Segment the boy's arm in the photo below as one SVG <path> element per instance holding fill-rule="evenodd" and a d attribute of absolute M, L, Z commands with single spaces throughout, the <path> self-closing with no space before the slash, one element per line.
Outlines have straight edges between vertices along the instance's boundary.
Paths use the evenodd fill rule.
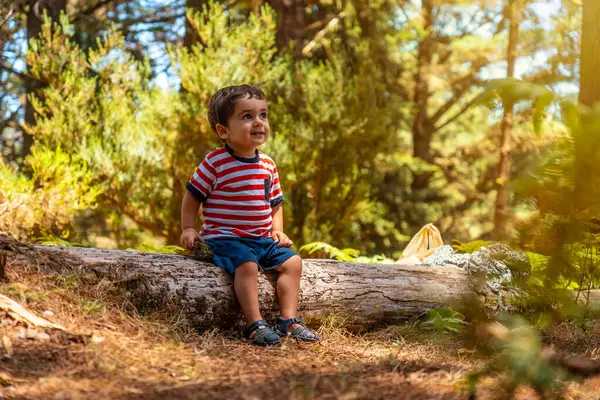
<path fill-rule="evenodd" d="M 182 233 L 180 241 L 183 246 L 189 250 L 193 250 L 195 240 L 200 240 L 204 243 L 204 239 L 199 234 L 196 227 L 196 220 L 201 204 L 192 194 L 192 193 L 186 190 L 182 204 L 181 219 Z"/>
<path fill-rule="evenodd" d="M 290 247 L 294 244 L 289 238 L 283 231 L 283 203 L 280 203 L 273 207 L 271 214 L 272 216 L 272 225 L 271 236 L 275 241 L 279 241 L 279 247 Z"/>

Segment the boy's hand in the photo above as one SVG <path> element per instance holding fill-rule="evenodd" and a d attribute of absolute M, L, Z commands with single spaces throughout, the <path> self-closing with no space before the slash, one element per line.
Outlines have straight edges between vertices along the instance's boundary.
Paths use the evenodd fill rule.
<path fill-rule="evenodd" d="M 271 236 L 275 241 L 279 241 L 279 247 L 290 247 L 294 244 L 293 243 L 289 238 L 283 231 L 278 230 L 274 230 L 271 232 Z"/>
<path fill-rule="evenodd" d="M 204 243 L 204 239 L 199 235 L 195 228 L 187 228 L 185 229 L 184 229 L 181 235 L 180 241 L 183 246 L 187 249 L 189 250 L 193 250 L 194 248 L 194 241 L 199 240 Z"/>

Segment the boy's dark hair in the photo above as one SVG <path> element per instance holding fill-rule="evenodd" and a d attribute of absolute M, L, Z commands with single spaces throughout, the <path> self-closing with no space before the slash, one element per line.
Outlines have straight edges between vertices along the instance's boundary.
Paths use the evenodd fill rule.
<path fill-rule="evenodd" d="M 244 97 L 255 98 L 262 100 L 266 99 L 266 95 L 260 88 L 253 86 L 244 84 L 239 86 L 231 86 L 222 88 L 215 93 L 211 98 L 209 102 L 208 118 L 212 131 L 217 133 L 216 126 L 217 124 L 226 125 L 233 112 L 236 99 L 237 100 Z"/>

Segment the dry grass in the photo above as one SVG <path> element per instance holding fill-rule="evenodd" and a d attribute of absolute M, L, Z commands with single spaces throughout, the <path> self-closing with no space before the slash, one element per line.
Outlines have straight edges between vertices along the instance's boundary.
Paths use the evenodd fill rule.
<path fill-rule="evenodd" d="M 36 266 L 8 262 L 7 269 L 8 283 L 0 284 L 0 292 L 10 296 L 40 315 L 47 311 L 54 313 L 46 318 L 64 325 L 71 336 L 50 332 L 50 340 L 27 339 L 22 325 L 5 316 L 1 319 L 0 336 L 10 342 L 0 353 L 0 380 L 4 397 L 11 399 L 204 399 L 223 398 L 246 399 L 380 399 L 387 398 L 422 399 L 464 399 L 468 396 L 465 381 L 469 371 L 480 363 L 472 349 L 464 347 L 455 335 L 423 332 L 413 326 L 393 327 L 363 335 L 353 335 L 343 329 L 344 321 L 333 316 L 322 322 L 319 330 L 324 340 L 319 344 L 301 344 L 291 340 L 276 348 L 256 348 L 243 341 L 237 332 L 208 332 L 198 335 L 187 323 L 174 305 L 152 315 L 140 316 L 112 282 L 83 277 L 74 273 L 63 275 L 43 272 Z M 574 398 L 587 398 L 600 390 L 600 380 L 591 379 L 583 383 L 570 385 L 567 393 Z M 479 392 L 481 398 L 490 398 L 499 393 L 493 379 L 487 379 Z M 531 390 L 522 389 L 517 398 L 535 398 Z M 555 341 L 574 337 L 556 332 Z M 597 351 L 596 343 L 582 351 Z"/>

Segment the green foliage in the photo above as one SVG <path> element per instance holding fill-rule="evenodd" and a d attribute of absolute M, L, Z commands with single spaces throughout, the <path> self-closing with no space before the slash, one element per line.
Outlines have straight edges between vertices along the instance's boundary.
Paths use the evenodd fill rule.
<path fill-rule="evenodd" d="M 532 267 L 532 271 L 540 271 L 547 267 L 549 262 L 550 262 L 550 258 L 551 257 L 540 254 L 532 252 L 525 252 L 525 253 L 529 260 Z"/>
<path fill-rule="evenodd" d="M 487 241 L 481 240 L 477 240 L 469 242 L 462 242 L 456 239 L 452 240 L 452 246 L 454 250 L 460 253 L 472 253 L 478 250 L 482 247 L 487 247 L 492 243 Z"/>
<path fill-rule="evenodd" d="M 182 84 L 186 91 L 193 94 L 201 107 L 207 107 L 209 97 L 221 87 L 233 84 L 249 83 L 263 87 L 269 93 L 278 93 L 277 88 L 281 88 L 290 83 L 287 78 L 289 71 L 289 58 L 285 56 L 276 57 L 277 49 L 275 45 L 276 17 L 271 8 L 264 6 L 259 16 L 252 14 L 243 22 L 232 24 L 227 11 L 221 6 L 212 2 L 210 6 L 205 8 L 203 13 L 187 11 L 192 27 L 201 39 L 192 49 L 182 48 L 171 48 L 171 55 L 178 69 Z"/>
<path fill-rule="evenodd" d="M 275 28 L 272 12 L 265 8 L 262 17 L 253 17 L 242 23 L 231 25 L 227 15 L 220 6 L 214 5 L 206 16 L 195 15 L 193 23 L 207 44 L 194 50 L 181 49 L 172 52 L 173 62 L 178 66 L 185 90 L 182 94 L 157 89 L 149 83 L 150 70 L 147 62 L 134 59 L 127 50 L 122 35 L 112 31 L 98 39 L 97 47 L 85 51 L 72 40 L 73 28 L 63 19 L 63 25 L 51 30 L 47 20 L 38 40 L 33 41 L 27 60 L 33 76 L 49 83 L 39 97 L 31 98 L 38 114 L 36 125 L 27 129 L 36 137 L 36 146 L 52 156 L 59 149 L 69 154 L 76 154 L 86 164 L 93 179 L 93 186 L 104 193 L 99 199 L 100 208 L 109 216 L 114 212 L 121 216 L 126 216 L 138 225 L 173 243 L 179 238 L 178 221 L 184 185 L 194 168 L 208 151 L 216 146 L 214 138 L 206 128 L 205 109 L 208 98 L 218 87 L 237 82 L 248 82 L 260 85 L 276 94 L 275 84 L 283 86 L 286 57 L 275 57 Z M 125 232 L 120 224 L 111 224 L 117 242 Z M 214 70 L 224 72 L 220 77 L 213 75 Z M 195 130 L 187 129 L 194 124 Z"/>
<path fill-rule="evenodd" d="M 89 316 L 98 316 L 103 315 L 106 311 L 106 307 L 101 302 L 94 300 L 82 300 L 81 305 L 82 306 L 85 313 Z"/>
<path fill-rule="evenodd" d="M 177 113 L 176 140 L 172 145 L 177 152 L 174 161 L 177 183 L 183 186 L 193 170 L 208 152 L 222 144 L 211 130 L 206 117 L 210 97 L 219 89 L 226 86 L 246 83 L 259 86 L 269 95 L 270 108 L 280 101 L 280 93 L 287 87 L 293 86 L 290 80 L 291 59 L 284 53 L 277 54 L 275 39 L 276 26 L 274 12 L 268 7 L 263 7 L 259 16 L 252 14 L 245 20 L 233 24 L 227 9 L 213 2 L 202 13 L 187 11 L 191 27 L 201 40 L 190 48 L 170 46 L 169 53 L 173 64 L 177 71 L 183 89 L 178 100 L 181 104 Z"/>
<path fill-rule="evenodd" d="M 376 128 L 377 124 L 387 124 L 389 120 L 388 110 L 378 106 L 374 100 L 380 96 L 373 92 L 382 89 L 368 83 L 368 70 L 358 71 L 356 75 L 347 75 L 347 61 L 341 58 L 317 64 L 305 61 L 299 63 L 294 71 L 295 89 L 286 95 L 285 108 L 273 107 L 273 125 L 278 128 L 274 138 L 267 146 L 267 152 L 277 160 L 281 178 L 291 207 L 291 234 L 302 242 L 311 241 L 332 241 L 364 248 L 369 244 L 369 240 L 349 240 L 360 235 L 364 224 L 375 224 L 371 233 L 376 234 L 379 229 L 383 236 L 393 236 L 398 233 L 395 225 L 383 223 L 385 210 L 369 198 L 373 182 L 377 174 L 378 154 L 383 151 L 394 138 L 384 129 Z"/>
<path fill-rule="evenodd" d="M 502 56 L 503 26 L 494 26 L 492 37 L 475 34 L 479 26 L 488 26 L 501 11 L 494 4 L 465 1 L 431 5 L 434 11 L 427 14 L 426 3 L 414 2 L 362 1 L 350 2 L 320 2 L 317 12 L 305 9 L 311 23 L 326 14 L 336 15 L 338 23 L 321 31 L 304 59 L 296 59 L 284 48 L 277 49 L 276 35 L 278 18 L 269 7 L 263 7 L 258 15 L 227 5 L 211 3 L 199 13 L 187 11 L 191 26 L 199 40 L 192 47 L 168 46 L 173 71 L 181 81 L 182 91 L 158 89 L 152 82 L 151 64 L 129 44 L 115 28 L 98 36 L 95 45 L 79 33 L 93 31 L 70 25 L 65 17 L 53 30 L 47 21 L 38 40 L 33 41 L 26 57 L 33 77 L 49 84 L 31 99 L 38 114 L 36 126 L 26 128 L 35 136 L 35 147 L 48 156 L 36 167 L 33 159 L 24 172 L 35 169 L 40 175 L 59 149 L 73 158 L 70 165 L 83 165 L 91 179 L 80 178 L 76 188 L 98 199 L 98 212 L 85 214 L 84 223 L 72 239 L 86 244 L 100 231 L 120 247 L 137 247 L 149 233 L 173 245 L 179 238 L 179 210 L 187 179 L 205 154 L 220 144 L 205 120 L 208 99 L 219 87 L 246 82 L 264 87 L 269 97 L 273 135 L 263 150 L 277 161 L 286 198 L 285 228 L 296 243 L 325 242 L 357 250 L 352 256 L 359 262 L 392 262 L 382 255 L 364 259 L 359 253 L 398 256 L 408 234 L 426 222 L 435 222 L 446 236 L 468 241 L 491 230 L 490 209 L 494 195 L 494 169 L 498 154 L 494 111 L 473 107 L 484 69 Z M 534 104 L 534 110 L 542 110 L 549 100 L 546 90 L 531 86 L 523 88 L 513 82 L 496 81 L 487 92 L 497 106 L 503 95 Z M 522 120 L 517 122 L 514 158 L 522 164 L 537 156 L 540 145 Z M 39 237 L 43 229 L 59 237 L 78 213 L 64 206 L 65 218 L 46 227 L 23 228 Z M 429 129 L 430 161 L 413 157 L 417 126 Z M 429 184 L 424 192 L 413 188 L 414 175 L 429 174 Z M 88 198 L 77 205 L 79 212 L 94 205 Z M 530 41 L 540 36 L 533 28 Z"/>
<path fill-rule="evenodd" d="M 542 284 L 546 289 L 554 288 L 589 289 L 597 286 L 600 281 L 598 250 L 600 236 L 594 230 L 594 221 L 600 213 L 600 182 L 595 172 L 600 164 L 600 111 L 576 105 L 568 101 L 561 101 L 563 121 L 568 129 L 566 133 L 552 137 L 552 145 L 542 149 L 542 153 L 526 168 L 525 172 L 515 185 L 516 193 L 524 203 L 532 204 L 529 220 L 521 222 L 522 244 L 535 252 L 528 254 L 532 267 L 532 284 Z M 537 114 L 543 113 L 550 103 L 558 99 L 544 87 L 510 79 L 492 81 L 481 98 L 497 98 L 504 104 L 528 103 L 533 110 L 534 123 Z"/>
<path fill-rule="evenodd" d="M 162 246 L 157 246 L 152 243 L 148 242 L 143 242 L 137 249 L 138 251 L 155 253 L 172 254 L 178 254 L 176 255 L 182 254 L 186 251 L 184 248 L 177 246 L 170 245 Z"/>
<path fill-rule="evenodd" d="M 56 236 L 50 233 L 46 232 L 42 232 L 42 236 L 38 237 L 34 239 L 35 243 L 43 245 L 51 246 L 68 247 L 81 246 L 81 244 L 68 241 L 67 239 L 69 236 L 70 232 L 66 231 L 60 236 Z"/>
<path fill-rule="evenodd" d="M 362 256 L 360 255 L 360 251 L 352 248 L 346 248 L 341 250 L 333 246 L 323 242 L 312 242 L 300 247 L 299 251 L 305 251 L 310 255 L 325 256 L 339 261 L 368 264 L 387 264 L 394 263 L 394 260 L 388 258 L 383 255 L 376 255 L 372 257 Z"/>
<path fill-rule="evenodd" d="M 39 148 L 34 148 L 27 160 L 33 175 L 29 178 L 11 169 L 0 160 L 0 231 L 8 233 L 18 238 L 25 238 L 38 232 L 55 230 L 62 231 L 68 228 L 77 212 L 95 206 L 97 198 L 102 190 L 93 184 L 94 176 L 87 166 L 86 162 L 74 155 L 70 155 L 59 147 L 54 150 Z"/>
<path fill-rule="evenodd" d="M 354 262 L 358 263 L 367 264 L 391 264 L 395 263 L 396 260 L 388 258 L 383 254 L 378 254 L 380 255 L 368 256 L 358 256 Z"/>
<path fill-rule="evenodd" d="M 600 214 L 600 193 L 597 169 L 600 162 L 600 113 L 596 110 L 590 110 L 564 101 L 562 107 L 564 120 L 569 129 L 568 134 L 556 142 L 555 146 L 544 152 L 535 166 L 519 184 L 516 192 L 525 198 L 534 199 L 536 206 L 534 216 L 524 229 L 528 236 L 527 244 L 536 252 L 542 254 L 545 258 L 533 257 L 538 265 L 533 270 L 540 269 L 539 277 L 548 288 L 554 286 L 576 288 L 580 290 L 598 287 L 600 280 L 598 250 L 600 243 L 594 222 Z"/>
<path fill-rule="evenodd" d="M 510 397 L 520 385 L 526 385 L 532 387 L 539 394 L 556 392 L 562 385 L 562 379 L 566 376 L 565 371 L 559 367 L 552 365 L 542 352 L 542 343 L 539 334 L 534 327 L 529 324 L 521 317 L 509 315 L 504 315 L 500 318 L 502 323 L 494 322 L 488 325 L 488 330 L 492 335 L 493 339 L 488 345 L 493 354 L 482 369 L 470 375 L 469 380 L 471 391 L 475 391 L 479 381 L 483 375 L 500 374 L 500 384 L 505 395 Z"/>
<path fill-rule="evenodd" d="M 94 186 L 104 191 L 99 199 L 101 210 L 117 209 L 121 214 L 129 215 L 141 225 L 152 229 L 155 234 L 165 234 L 166 219 L 173 219 L 168 210 L 170 179 L 168 172 L 172 151 L 167 145 L 174 135 L 167 122 L 173 118 L 170 95 L 149 87 L 149 69 L 147 63 L 135 61 L 125 50 L 123 36 L 113 31 L 98 40 L 98 47 L 85 52 L 71 39 L 72 29 L 64 20 L 62 26 L 51 30 L 47 20 L 38 39 L 33 42 L 27 59 L 34 77 L 47 81 L 49 85 L 42 92 L 43 98 L 31 98 L 38 114 L 36 125 L 28 129 L 36 138 L 35 146 L 51 154 L 59 148 L 69 154 L 77 154 L 86 164 L 93 177 Z"/>
<path fill-rule="evenodd" d="M 494 108 L 497 101 L 501 102 L 504 107 L 508 108 L 520 102 L 529 102 L 533 111 L 533 121 L 536 134 L 541 132 L 541 125 L 542 119 L 547 108 L 554 100 L 554 94 L 548 89 L 540 85 L 521 81 L 511 78 L 506 79 L 495 79 L 487 83 L 486 88 L 478 97 L 477 101 L 488 105 L 489 107 Z"/>
<path fill-rule="evenodd" d="M 312 242 L 300 247 L 299 251 L 306 251 L 310 256 L 317 252 L 322 252 L 328 257 L 339 261 L 350 262 L 354 262 L 360 254 L 359 250 L 348 248 L 341 250 L 333 246 L 323 242 Z"/>
<path fill-rule="evenodd" d="M 550 262 L 550 257 L 540 254 L 533 252 L 524 252 L 528 258 L 531 265 L 531 275 L 530 279 L 532 284 L 543 286 L 545 271 L 548 266 Z"/>
<path fill-rule="evenodd" d="M 418 326 L 424 329 L 432 329 L 438 331 L 447 331 L 455 333 L 459 332 L 466 325 L 465 318 L 461 313 L 447 308 L 435 308 L 427 312 L 427 316 L 424 321 L 420 322 Z"/>

